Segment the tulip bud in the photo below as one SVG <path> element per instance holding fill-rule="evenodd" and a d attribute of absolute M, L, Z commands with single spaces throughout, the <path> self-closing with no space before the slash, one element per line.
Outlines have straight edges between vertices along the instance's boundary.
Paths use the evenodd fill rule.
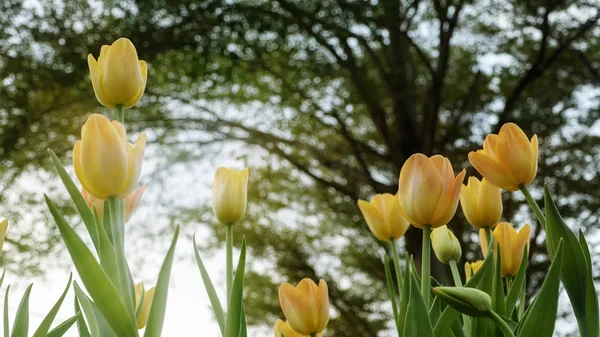
<path fill-rule="evenodd" d="M 430 235 L 431 241 L 432 246 L 435 254 L 439 261 L 447 265 L 451 259 L 457 261 L 462 257 L 462 250 L 459 242 L 455 235 L 444 225 L 433 230 Z"/>
<path fill-rule="evenodd" d="M 125 212 L 126 222 L 128 222 L 131 217 L 136 209 L 147 187 L 146 185 L 143 185 L 140 187 L 125 198 Z M 82 188 L 82 195 L 91 209 L 95 208 L 99 216 L 100 220 L 102 220 L 104 205 L 104 200 L 97 198 L 90 193 L 84 188 Z"/>
<path fill-rule="evenodd" d="M 299 334 L 299 333 L 292 329 L 288 322 L 284 322 L 280 319 L 277 319 L 277 320 L 274 327 L 274 333 L 275 337 L 310 337 L 308 336 Z M 322 333 L 320 333 L 316 335 L 319 337 L 322 337 Z"/>
<path fill-rule="evenodd" d="M 460 193 L 460 201 L 463 212 L 468 222 L 473 226 L 477 228 L 492 227 L 500 222 L 503 210 L 501 192 L 499 188 L 491 184 L 484 178 L 480 181 L 474 177 L 469 177 L 467 185 L 463 186 Z"/>
<path fill-rule="evenodd" d="M 135 285 L 136 307 L 136 313 L 140 305 L 140 303 L 143 299 L 143 301 L 137 321 L 137 328 L 141 329 L 145 327 L 147 323 L 152 303 L 155 291 L 154 287 L 146 291 L 144 291 L 143 283 L 139 283 Z M 142 294 L 144 295 L 142 300 Z"/>
<path fill-rule="evenodd" d="M 120 38 L 111 45 L 105 45 L 101 47 L 100 55 L 97 61 L 90 53 L 88 56 L 88 64 L 93 87 L 96 97 L 100 103 L 111 110 L 115 110 L 117 105 L 122 105 L 125 109 L 130 108 L 136 104 L 142 96 L 145 89 L 147 77 L 147 65 L 145 61 L 138 60 L 138 56 L 135 47 L 129 39 L 124 38 Z"/>
<path fill-rule="evenodd" d="M 311 279 L 305 278 L 295 287 L 288 283 L 283 283 L 279 289 L 279 294 L 280 304 L 287 321 L 294 330 L 303 335 L 309 335 L 315 333 L 319 333 L 325 329 L 329 320 L 329 305 L 328 288 L 325 280 L 320 280 L 319 285 L 315 284 Z"/>
<path fill-rule="evenodd" d="M 414 154 L 406 161 L 401 170 L 399 181 L 399 187 L 398 196 L 401 208 L 408 221 L 416 227 L 423 228 L 428 225 L 434 228 L 447 224 L 455 214 L 458 203 L 460 191 L 465 174 L 464 168 L 455 178 L 450 160 L 440 155 L 435 155 L 429 158 L 422 154 Z"/>
<path fill-rule="evenodd" d="M 446 301 L 453 308 L 462 313 L 475 317 L 479 317 L 486 316 L 492 309 L 492 301 L 490 296 L 486 293 L 478 289 L 466 287 L 436 287 L 432 289 L 436 295 Z"/>
<path fill-rule="evenodd" d="M 1 222 L 0 223 L 0 251 L 1 253 L 4 244 L 6 233 L 8 225 L 8 219 L 6 219 Z"/>
<path fill-rule="evenodd" d="M 212 201 L 213 211 L 217 219 L 221 224 L 232 225 L 238 222 L 245 214 L 247 202 L 247 189 L 249 172 L 248 168 L 241 170 L 219 167 L 216 171 L 212 186 Z"/>
<path fill-rule="evenodd" d="M 529 140 L 524 132 L 515 123 L 507 123 L 502 126 L 498 135 L 491 134 L 486 137 L 483 144 L 483 150 L 479 150 L 475 152 L 470 152 L 468 156 L 470 162 L 480 174 L 492 184 L 507 191 L 518 191 L 520 185 L 528 186 L 532 181 L 537 173 L 538 155 L 538 140 L 536 134 Z"/>
<path fill-rule="evenodd" d="M 484 261 L 480 260 L 471 263 L 467 262 L 465 264 L 465 271 L 466 281 L 469 281 L 472 276 L 480 269 L 483 264 Z"/>
<path fill-rule="evenodd" d="M 92 114 L 82 127 L 81 138 L 75 144 L 73 152 L 73 159 L 75 172 L 84 188 L 91 194 L 97 198 L 106 199 L 110 197 L 125 198 L 132 192 L 137 184 L 141 171 L 146 141 L 146 134 L 142 133 L 134 146 L 127 142 L 125 127 L 117 121 L 110 121 L 101 114 Z"/>
<path fill-rule="evenodd" d="M 363 200 L 358 200 L 358 205 L 370 230 L 379 240 L 386 241 L 394 240 L 403 236 L 410 225 L 402 213 L 397 196 L 390 194 L 378 194 L 374 196 L 370 203 Z"/>
<path fill-rule="evenodd" d="M 508 222 L 502 222 L 496 226 L 493 233 L 496 244 L 495 246 L 500 248 L 502 271 L 502 276 L 515 276 L 518 272 L 524 255 L 529 246 L 530 236 L 530 228 L 529 224 L 525 224 L 518 232 Z M 485 255 L 488 249 L 487 236 L 482 228 L 480 231 L 480 239 L 482 251 Z"/>

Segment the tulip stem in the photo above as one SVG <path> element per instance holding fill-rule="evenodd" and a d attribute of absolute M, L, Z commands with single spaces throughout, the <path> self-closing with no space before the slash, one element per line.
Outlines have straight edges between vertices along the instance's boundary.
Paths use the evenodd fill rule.
<path fill-rule="evenodd" d="M 396 245 L 396 240 L 391 239 L 390 244 L 392 252 L 392 256 L 396 275 L 398 290 L 399 295 L 402 291 L 403 287 L 402 273 L 399 260 L 399 257 Z"/>
<path fill-rule="evenodd" d="M 527 187 L 523 184 L 522 184 L 518 186 L 525 197 L 530 207 L 534 212 L 538 220 L 544 229 L 545 229 L 546 225 L 546 219 L 542 211 L 537 203 L 533 197 L 530 193 Z"/>
<path fill-rule="evenodd" d="M 458 287 L 463 287 L 460 275 L 458 269 L 457 263 L 455 259 L 451 259 L 449 262 L 455 286 Z"/>
<path fill-rule="evenodd" d="M 502 332 L 505 337 L 515 337 L 514 333 L 504 320 L 495 312 L 491 309 L 488 313 L 489 317 Z"/>
<path fill-rule="evenodd" d="M 317 337 L 317 333 L 311 333 L 311 335 L 309 336 L 313 337 Z"/>
<path fill-rule="evenodd" d="M 116 120 L 122 124 L 124 124 L 124 108 L 122 104 L 119 104 L 114 107 L 116 108 L 114 114 L 115 120 Z"/>
<path fill-rule="evenodd" d="M 430 240 L 431 226 L 426 224 L 423 229 L 422 248 L 422 253 L 421 260 L 422 258 L 421 279 L 421 290 L 424 302 L 427 309 L 429 308 L 430 296 L 430 257 L 431 244 Z"/>
<path fill-rule="evenodd" d="M 110 219 L 110 225 L 113 237 L 112 241 L 114 248 L 116 260 L 116 264 L 118 281 L 118 285 L 125 303 L 127 303 L 127 308 L 133 316 L 135 301 L 133 287 L 133 283 L 125 255 L 124 244 L 124 227 L 125 223 L 124 204 L 124 200 L 121 200 L 111 196 L 107 201 L 108 201 Z"/>
<path fill-rule="evenodd" d="M 226 269 L 227 299 L 228 305 L 230 300 L 231 295 L 233 280 L 233 224 L 227 224 L 226 227 Z"/>

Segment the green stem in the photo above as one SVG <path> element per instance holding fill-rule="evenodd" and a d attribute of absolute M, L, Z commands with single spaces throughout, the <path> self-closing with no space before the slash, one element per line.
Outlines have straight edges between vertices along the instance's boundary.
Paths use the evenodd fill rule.
<path fill-rule="evenodd" d="M 457 263 L 455 259 L 451 259 L 449 262 L 455 286 L 457 287 L 461 287 L 463 286 L 459 271 L 458 272 L 458 268 Z"/>
<path fill-rule="evenodd" d="M 488 247 L 488 251 L 486 252 L 486 256 L 484 256 L 484 259 L 487 255 L 492 246 L 491 240 L 492 236 L 492 232 L 490 227 L 485 227 L 484 229 L 487 241 Z"/>
<path fill-rule="evenodd" d="M 396 245 L 396 240 L 391 239 L 390 244 L 392 252 L 392 255 L 394 266 L 396 273 L 397 285 L 399 294 L 401 293 L 403 288 L 402 271 L 400 266 L 399 257 Z"/>
<path fill-rule="evenodd" d="M 431 247 L 430 239 L 431 225 L 425 225 L 423 229 L 422 249 L 422 253 L 421 284 L 421 290 L 424 302 L 427 309 L 429 308 L 431 286 L 430 285 L 430 253 Z"/>
<path fill-rule="evenodd" d="M 110 219 L 110 225 L 113 238 L 112 239 L 115 252 L 118 282 L 117 281 L 123 301 L 132 317 L 134 317 L 134 309 L 135 303 L 133 286 L 133 282 L 125 255 L 124 245 L 125 227 L 124 201 L 111 196 L 108 200 Z"/>
<path fill-rule="evenodd" d="M 122 124 L 124 124 L 124 108 L 122 104 L 118 104 L 117 106 L 116 104 L 116 108 L 114 112 L 114 119 Z"/>
<path fill-rule="evenodd" d="M 311 333 L 311 335 L 309 336 L 313 337 L 317 337 L 317 333 Z"/>
<path fill-rule="evenodd" d="M 501 330 L 505 337 L 515 337 L 514 333 L 513 332 L 504 320 L 496 313 L 492 310 L 491 309 L 488 313 L 489 318 L 495 323 L 497 327 Z"/>
<path fill-rule="evenodd" d="M 227 299 L 228 304 L 231 296 L 233 280 L 233 224 L 227 224 L 226 227 L 226 269 Z"/>
<path fill-rule="evenodd" d="M 544 229 L 545 229 L 546 225 L 546 219 L 542 211 L 537 203 L 530 193 L 527 187 L 523 184 L 522 184 L 518 186 L 525 197 L 530 207 L 534 212 L 537 218 L 541 224 Z"/>

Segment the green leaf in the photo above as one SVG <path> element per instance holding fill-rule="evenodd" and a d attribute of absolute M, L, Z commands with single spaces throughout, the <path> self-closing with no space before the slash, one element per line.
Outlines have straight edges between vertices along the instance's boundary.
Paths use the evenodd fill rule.
<path fill-rule="evenodd" d="M 404 274 L 402 294 L 400 298 L 399 322 L 398 327 L 398 331 L 404 331 L 404 328 L 406 320 L 406 313 L 408 309 L 410 295 L 411 283 L 410 279 L 412 274 L 411 270 L 414 265 L 411 261 L 412 257 L 407 257 L 405 264 L 405 270 Z"/>
<path fill-rule="evenodd" d="M 77 313 L 77 314 L 73 316 L 61 323 L 45 335 L 47 337 L 60 337 L 64 335 L 72 326 L 72 325 L 80 319 L 81 315 L 81 313 Z"/>
<path fill-rule="evenodd" d="M 121 299 L 117 290 L 90 250 L 76 233 L 69 225 L 49 197 L 45 195 L 46 202 L 59 229 L 61 235 L 66 245 L 82 281 L 94 302 L 116 334 L 121 337 L 125 337 L 138 336 L 135 320 L 130 315 Z"/>
<path fill-rule="evenodd" d="M 90 337 L 90 333 L 87 327 L 84 316 L 83 315 L 76 296 L 74 298 L 74 309 L 76 314 L 79 314 L 79 318 L 77 320 L 77 327 L 78 329 L 79 337 Z"/>
<path fill-rule="evenodd" d="M 522 258 L 519 270 L 511 285 L 506 298 L 506 310 L 505 312 L 508 317 L 510 317 L 515 309 L 517 301 L 525 283 L 526 275 L 526 271 L 528 260 L 528 254 L 526 249 Z"/>
<path fill-rule="evenodd" d="M 586 260 L 587 269 L 586 302 L 586 314 L 588 333 L 589 336 L 598 336 L 600 332 L 599 322 L 600 324 L 598 297 L 595 287 L 593 276 L 591 259 L 589 247 L 582 231 L 580 229 L 579 238 Z"/>
<path fill-rule="evenodd" d="M 4 305 L 3 323 L 4 327 L 4 337 L 9 337 L 9 309 L 8 302 L 9 296 L 10 286 L 9 284 L 5 292 Z"/>
<path fill-rule="evenodd" d="M 179 233 L 179 226 L 176 226 L 171 245 L 164 260 L 160 270 L 150 311 L 144 337 L 160 337 L 162 330 L 167 302 L 169 281 L 174 255 Z"/>
<path fill-rule="evenodd" d="M 27 337 L 28 333 L 29 323 L 29 299 L 33 284 L 30 284 L 27 288 L 20 302 L 14 322 L 14 325 L 12 330 L 11 337 Z"/>
<path fill-rule="evenodd" d="M 554 334 L 554 329 L 557 313 L 560 281 L 561 267 L 563 263 L 563 240 L 560 240 L 555 253 L 550 267 L 543 283 L 531 306 L 529 308 L 518 326 L 518 332 L 517 336 L 522 337 L 528 337 L 532 336 L 541 337 L 550 337 Z"/>
<path fill-rule="evenodd" d="M 88 297 L 79 286 L 75 280 L 74 285 L 75 295 L 80 303 L 90 328 L 91 336 L 94 337 L 100 337 L 100 330 L 98 326 L 97 320 L 94 309 L 92 303 Z"/>
<path fill-rule="evenodd" d="M 84 223 L 95 247 L 98 249 L 98 237 L 97 226 L 92 211 L 83 197 L 79 189 L 67 173 L 62 164 L 56 155 L 52 150 L 48 149 L 48 152 L 60 178 L 66 188 L 78 211 L 81 216 Z"/>
<path fill-rule="evenodd" d="M 410 286 L 409 310 L 407 310 L 403 333 L 403 337 L 411 337 L 415 336 L 422 337 L 434 337 L 433 327 L 429 318 L 429 315 L 422 296 L 417 279 L 414 276 L 410 278 L 411 285 Z"/>
<path fill-rule="evenodd" d="M 245 271 L 246 253 L 246 242 L 245 237 L 242 240 L 242 245 L 236 271 L 234 277 L 231 295 L 226 316 L 225 335 L 227 337 L 239 337 L 243 324 L 241 320 L 243 305 L 243 284 Z"/>
<path fill-rule="evenodd" d="M 435 336 L 443 336 L 446 334 L 453 324 L 459 317 L 459 312 L 448 305 L 444 310 L 435 324 L 434 333 Z"/>
<path fill-rule="evenodd" d="M 0 278 L 0 287 L 1 287 L 5 278 L 6 271 L 3 271 L 3 272 Z"/>
<path fill-rule="evenodd" d="M 118 285 L 119 279 L 116 261 L 116 256 L 113 245 L 108 235 L 105 230 L 104 226 L 98 226 L 99 243 L 98 244 L 98 254 L 100 261 L 102 267 L 108 276 L 113 282 L 113 283 Z M 94 207 L 93 213 L 97 223 L 101 223 L 99 215 Z M 103 215 L 104 219 L 109 219 L 110 217 L 107 213 L 108 207 L 106 207 Z"/>
<path fill-rule="evenodd" d="M 393 281 L 390 265 L 390 260 L 387 254 L 384 254 L 384 269 L 386 277 L 386 281 L 388 292 L 392 306 L 393 315 L 395 324 L 398 330 L 399 317 L 396 293 L 394 285 L 394 279 Z M 400 331 L 397 332 L 400 333 Z"/>
<path fill-rule="evenodd" d="M 211 303 L 212 308 L 218 323 L 222 337 L 225 333 L 225 317 L 220 300 L 208 273 L 203 263 L 197 248 L 195 233 L 193 239 L 195 258 L 206 290 Z"/>
<path fill-rule="evenodd" d="M 72 272 L 69 277 L 67 285 L 59 298 L 55 304 L 51 309 L 37 329 L 33 335 L 33 337 L 43 337 L 47 335 L 56 316 L 58 312 L 70 287 L 72 279 Z"/>

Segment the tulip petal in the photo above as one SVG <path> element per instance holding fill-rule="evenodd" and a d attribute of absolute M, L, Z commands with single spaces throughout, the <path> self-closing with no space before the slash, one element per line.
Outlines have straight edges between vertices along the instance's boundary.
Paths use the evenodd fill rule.
<path fill-rule="evenodd" d="M 111 101 L 106 93 L 102 84 L 102 80 L 103 72 L 101 67 L 90 53 L 88 56 L 88 64 L 90 72 L 90 75 L 94 92 L 97 99 L 102 105 L 114 111 L 115 106 L 111 104 Z"/>
<path fill-rule="evenodd" d="M 406 162 L 402 168 L 399 180 L 399 199 L 400 205 L 407 219 L 415 226 L 420 227 L 429 224 L 430 217 L 435 211 L 443 189 L 443 181 L 436 167 L 429 158 L 422 154 L 413 154 Z"/>
<path fill-rule="evenodd" d="M 390 240 L 389 234 L 383 227 L 385 221 L 380 211 L 371 203 L 367 202 L 363 200 L 359 200 L 358 203 L 359 208 L 368 226 L 371 231 L 378 239 L 382 241 L 386 241 Z"/>
<path fill-rule="evenodd" d="M 134 146 L 126 142 L 127 148 L 128 158 L 127 179 L 123 183 L 122 188 L 118 195 L 119 199 L 123 199 L 127 198 L 135 188 L 140 176 L 142 167 L 145 149 L 146 141 L 146 133 L 142 133 L 138 138 Z"/>
<path fill-rule="evenodd" d="M 449 191 L 449 195 L 444 197 L 448 199 L 448 203 L 443 211 L 437 218 L 433 218 L 431 222 L 432 227 L 435 228 L 447 224 L 452 218 L 455 214 L 457 209 L 460 195 L 460 192 L 466 171 L 463 169 L 456 177 L 452 179 L 453 183 L 453 190 Z"/>
<path fill-rule="evenodd" d="M 491 183 L 498 187 L 508 191 L 516 191 L 519 189 L 518 185 L 515 185 L 511 173 L 506 170 L 505 168 L 492 158 L 486 155 L 481 151 L 477 151 L 468 153 L 468 158 L 475 169 Z"/>
<path fill-rule="evenodd" d="M 522 183 L 526 181 L 533 168 L 533 152 L 529 140 L 523 131 L 514 123 L 508 123 L 503 125 L 499 133 L 497 149 L 498 161 L 504 164 L 503 166 L 510 172 L 512 177 L 517 181 Z"/>
<path fill-rule="evenodd" d="M 140 69 L 137 53 L 134 46 L 129 39 L 120 38 L 111 45 L 106 56 L 106 66 L 103 68 L 104 72 L 103 84 L 107 94 L 115 105 L 128 103 L 134 98 L 139 96 L 144 83 Z"/>
<path fill-rule="evenodd" d="M 538 163 L 538 138 L 536 134 L 535 133 L 531 139 L 531 146 L 533 153 L 533 162 L 532 169 L 525 183 L 525 185 L 527 185 L 531 184 L 537 173 Z"/>

